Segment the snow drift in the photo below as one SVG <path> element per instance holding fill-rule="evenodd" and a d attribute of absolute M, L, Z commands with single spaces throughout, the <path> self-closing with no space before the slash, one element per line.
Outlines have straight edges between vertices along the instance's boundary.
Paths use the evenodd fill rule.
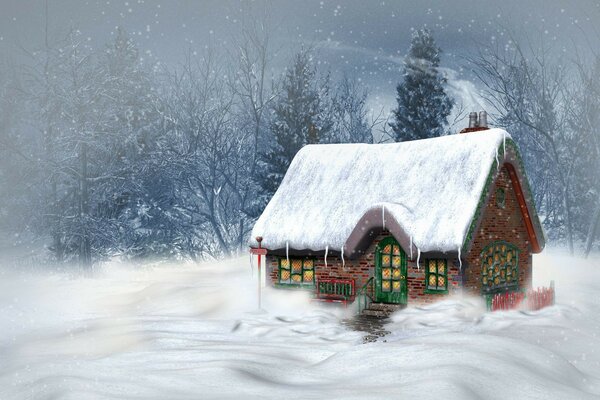
<path fill-rule="evenodd" d="M 407 309 L 395 314 L 386 328 L 390 333 L 374 343 L 363 344 L 364 332 L 352 331 L 340 323 L 344 310 L 311 305 L 302 292 L 266 290 L 264 312 L 256 312 L 255 288 L 247 258 L 209 264 L 132 268 L 121 265 L 109 265 L 92 278 L 60 273 L 32 274 L 0 271 L 0 399 L 73 399 L 308 398 L 341 398 L 499 399 L 514 398 L 541 399 L 591 399 L 600 396 L 600 299 L 595 282 L 600 278 L 600 263 L 569 258 L 555 252 L 534 257 L 534 284 L 547 285 L 550 279 L 556 279 L 557 305 L 537 312 L 508 312 L 486 313 L 480 299 L 453 298 L 428 307 Z"/>

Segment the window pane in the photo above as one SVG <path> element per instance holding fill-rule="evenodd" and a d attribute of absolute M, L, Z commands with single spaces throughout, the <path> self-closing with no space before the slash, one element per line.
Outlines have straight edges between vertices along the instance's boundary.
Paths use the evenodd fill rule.
<path fill-rule="evenodd" d="M 386 267 L 390 265 L 390 261 L 391 257 L 388 255 L 382 255 L 382 266 L 386 266 Z"/>
<path fill-rule="evenodd" d="M 389 292 L 391 287 L 390 286 L 390 281 L 386 280 L 383 280 L 382 283 L 382 291 L 387 292 Z"/>
<path fill-rule="evenodd" d="M 290 269 L 289 268 L 289 261 L 286 257 L 286 259 L 281 259 L 280 264 L 282 268 Z"/>
<path fill-rule="evenodd" d="M 393 245 L 389 244 L 385 246 L 382 252 L 387 254 L 391 254 L 392 250 L 391 251 L 392 246 Z"/>
<path fill-rule="evenodd" d="M 438 263 L 438 273 L 441 274 L 445 274 L 445 261 L 441 260 Z"/>
<path fill-rule="evenodd" d="M 391 277 L 391 269 L 389 268 L 383 268 L 382 271 L 382 278 L 385 279 L 390 279 Z"/>
<path fill-rule="evenodd" d="M 393 291 L 396 292 L 400 292 L 400 281 L 393 281 Z"/>
<path fill-rule="evenodd" d="M 308 260 L 304 260 L 304 269 L 313 269 L 313 260 L 311 259 L 306 259 Z"/>
<path fill-rule="evenodd" d="M 281 275 L 280 280 L 283 281 L 289 281 L 290 277 L 290 272 L 289 270 L 281 269 Z"/>
<path fill-rule="evenodd" d="M 301 272 L 302 268 L 302 260 L 298 259 L 294 259 L 291 261 L 292 265 L 292 270 L 294 273 L 298 273 Z"/>
<path fill-rule="evenodd" d="M 437 279 L 436 275 L 431 274 L 429 277 L 428 285 L 431 287 L 435 288 L 436 287 Z"/>
<path fill-rule="evenodd" d="M 399 256 L 394 256 L 392 260 L 392 265 L 395 267 L 399 267 L 401 264 L 401 257 Z"/>
<path fill-rule="evenodd" d="M 393 245 L 393 254 L 396 255 L 400 255 L 400 247 L 395 245 L 394 247 Z"/>
<path fill-rule="evenodd" d="M 440 288 L 445 288 L 446 282 L 446 280 L 444 276 L 438 276 L 438 285 L 436 285 Z"/>
<path fill-rule="evenodd" d="M 401 272 L 399 268 L 394 268 L 393 270 L 392 277 L 395 279 L 399 279 L 401 275 Z"/>
<path fill-rule="evenodd" d="M 299 274 L 293 274 L 292 277 L 292 282 L 295 283 L 301 283 L 302 279 L 302 276 Z"/>
<path fill-rule="evenodd" d="M 436 261 L 434 260 L 430 260 L 429 263 L 429 272 L 432 273 L 436 273 Z"/>
<path fill-rule="evenodd" d="M 313 281 L 314 273 L 312 270 L 308 270 L 303 272 L 303 279 L 304 283 L 312 283 Z"/>

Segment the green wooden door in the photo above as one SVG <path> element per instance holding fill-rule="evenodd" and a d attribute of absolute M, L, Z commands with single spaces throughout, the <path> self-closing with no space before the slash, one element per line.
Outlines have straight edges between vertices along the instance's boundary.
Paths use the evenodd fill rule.
<path fill-rule="evenodd" d="M 376 247 L 375 264 L 376 301 L 387 303 L 407 304 L 407 263 L 406 254 L 394 238 L 388 237 L 381 241 Z"/>

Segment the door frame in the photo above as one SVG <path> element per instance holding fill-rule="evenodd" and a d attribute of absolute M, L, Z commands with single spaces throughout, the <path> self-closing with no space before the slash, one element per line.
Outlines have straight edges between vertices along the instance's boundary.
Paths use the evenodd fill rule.
<path fill-rule="evenodd" d="M 391 236 L 385 238 L 376 245 L 375 252 L 375 301 L 380 302 L 398 304 L 407 304 L 408 293 L 407 278 L 407 257 L 405 252 L 395 238 Z M 401 259 L 400 270 L 400 277 L 397 279 L 393 278 L 388 280 L 392 286 L 394 281 L 400 281 L 400 292 L 394 292 L 391 286 L 389 291 L 385 293 L 382 289 L 382 281 L 383 283 L 382 272 L 383 268 L 382 263 L 382 251 L 388 244 L 398 247 Z M 391 260 L 390 262 L 390 269 L 391 267 Z"/>

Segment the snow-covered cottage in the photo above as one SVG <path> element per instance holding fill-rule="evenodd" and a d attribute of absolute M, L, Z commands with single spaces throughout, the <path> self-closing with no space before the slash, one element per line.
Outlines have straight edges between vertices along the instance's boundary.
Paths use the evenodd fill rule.
<path fill-rule="evenodd" d="M 321 298 L 352 300 L 358 293 L 367 294 L 374 302 L 403 304 L 433 302 L 462 289 L 466 294 L 485 295 L 531 287 L 532 253 L 539 253 L 545 245 L 544 235 L 535 208 L 523 164 L 516 145 L 507 132 L 500 129 L 465 129 L 466 133 L 416 141 L 388 144 L 333 144 L 305 146 L 294 158 L 279 188 L 254 226 L 250 247 L 257 247 L 256 236 L 262 237 L 262 247 L 268 249 L 266 273 L 275 287 L 309 289 Z"/>

